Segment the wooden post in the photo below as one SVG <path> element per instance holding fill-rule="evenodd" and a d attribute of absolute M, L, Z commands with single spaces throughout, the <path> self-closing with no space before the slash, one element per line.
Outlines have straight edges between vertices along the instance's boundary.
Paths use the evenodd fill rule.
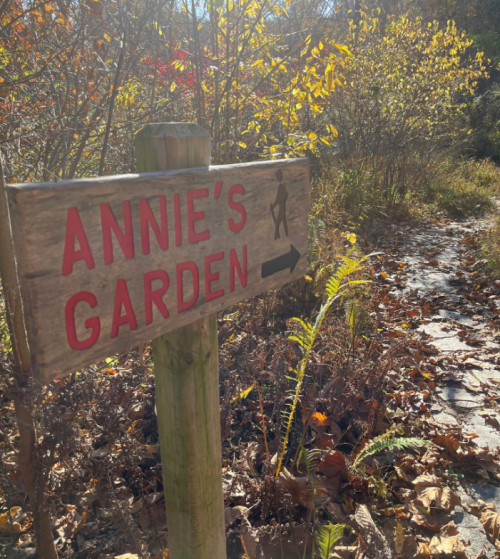
<path fill-rule="evenodd" d="M 45 499 L 44 491 L 46 487 L 40 483 L 38 469 L 35 463 L 36 435 L 32 411 L 32 401 L 30 396 L 31 368 L 30 352 L 27 340 L 21 294 L 18 279 L 17 268 L 13 242 L 10 217 L 7 199 L 2 159 L 0 154 L 0 273 L 4 294 L 7 318 L 16 367 L 15 374 L 14 406 L 20 441 L 18 456 L 19 467 L 28 493 L 30 506 L 32 511 L 37 551 L 41 559 L 57 559 L 58 555 L 53 538 L 50 515 Z"/>
<path fill-rule="evenodd" d="M 220 429 L 217 322 L 215 313 L 152 341 L 156 392 L 156 402 L 167 518 L 170 558 L 175 559 L 226 559 L 226 554 Z M 201 167 L 211 165 L 210 135 L 196 124 L 169 123 L 147 125 L 137 133 L 135 141 L 137 171 L 144 172 Z"/>

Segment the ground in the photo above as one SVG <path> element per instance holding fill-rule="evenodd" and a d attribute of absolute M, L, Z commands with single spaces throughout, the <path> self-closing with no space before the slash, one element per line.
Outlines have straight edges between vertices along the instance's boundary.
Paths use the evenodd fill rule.
<path fill-rule="evenodd" d="M 295 384 L 289 373 L 299 361 L 299 349 L 286 338 L 294 316 L 315 316 L 321 301 L 322 266 L 313 266 L 307 279 L 228 310 L 219 320 L 221 418 L 228 554 L 230 558 L 273 559 L 313 557 L 313 539 L 309 535 L 328 523 L 345 525 L 344 535 L 334 548 L 334 557 L 494 557 L 500 525 L 500 454 L 500 417 L 497 409 L 500 398 L 499 318 L 500 284 L 489 276 L 480 249 L 481 238 L 492 222 L 489 216 L 454 222 L 438 215 L 436 219 L 385 225 L 383 234 L 362 249 L 371 256 L 362 276 L 374 282 L 356 295 L 357 306 L 340 307 L 330 314 L 315 344 L 280 477 L 275 477 L 280 440 L 279 423 Z M 127 553 L 140 557 L 164 557 L 168 540 L 155 412 L 154 380 L 148 347 L 143 367 L 134 351 L 47 387 L 36 399 L 36 415 L 41 434 L 41 468 L 50 473 L 49 495 L 60 556 L 82 559 L 110 559 Z M 33 537 L 23 484 L 16 465 L 17 436 L 7 378 L 3 379 L 1 422 L 3 513 L 0 517 L 1 558 L 34 557 Z M 360 460 L 360 453 L 378 439 L 382 447 Z M 413 445 L 390 445 L 395 439 L 414 440 Z M 350 246 L 352 239 L 336 238 L 337 243 Z"/>

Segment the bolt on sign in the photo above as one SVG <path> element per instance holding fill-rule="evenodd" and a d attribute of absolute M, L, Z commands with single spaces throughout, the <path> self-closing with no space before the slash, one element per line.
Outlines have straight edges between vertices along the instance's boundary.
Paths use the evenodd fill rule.
<path fill-rule="evenodd" d="M 309 194 L 309 163 L 307 159 L 249 163 L 46 183 L 15 184 L 7 186 L 17 260 L 34 373 L 45 382 L 61 377 L 84 366 L 186 325 L 198 319 L 302 276 L 306 271 Z"/>

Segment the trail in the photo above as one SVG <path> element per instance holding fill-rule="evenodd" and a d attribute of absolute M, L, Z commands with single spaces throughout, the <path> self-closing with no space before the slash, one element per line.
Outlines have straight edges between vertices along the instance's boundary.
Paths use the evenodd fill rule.
<path fill-rule="evenodd" d="M 390 298 L 399 300 L 401 308 L 406 308 L 405 317 L 414 316 L 413 322 L 403 325 L 405 332 L 409 331 L 414 342 L 432 355 L 427 376 L 435 380 L 435 388 L 428 404 L 430 414 L 437 425 L 471 436 L 471 440 L 482 449 L 496 451 L 500 446 L 500 332 L 500 282 L 491 280 L 484 268 L 484 262 L 478 260 L 476 239 L 491 226 L 492 216 L 460 221 L 432 222 L 417 228 L 412 226 L 394 227 L 381 246 L 382 250 L 388 251 L 380 260 L 380 282 Z M 478 519 L 458 506 L 452 516 L 463 539 L 472 542 L 467 551 L 469 557 L 493 557 L 495 550 Z M 477 465 L 480 483 L 469 483 L 465 477 L 457 491 L 463 503 L 473 503 L 480 499 L 495 506 L 500 513 L 500 479 Z M 414 354 L 415 362 L 422 368 L 427 362 L 417 350 L 410 349 Z"/>

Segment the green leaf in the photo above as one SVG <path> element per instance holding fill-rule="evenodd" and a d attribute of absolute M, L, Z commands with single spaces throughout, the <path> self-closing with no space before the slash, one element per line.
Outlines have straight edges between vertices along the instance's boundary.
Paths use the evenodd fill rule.
<path fill-rule="evenodd" d="M 330 559 L 333 548 L 337 541 L 342 538 L 345 526 L 340 524 L 334 525 L 330 523 L 327 525 L 318 526 L 315 532 L 315 539 L 321 559 Z"/>
<path fill-rule="evenodd" d="M 365 458 L 384 450 L 392 450 L 395 448 L 402 450 L 406 448 L 417 448 L 433 444 L 428 440 L 417 438 L 391 438 L 391 434 L 388 435 L 384 435 L 369 442 L 367 444 L 363 449 L 354 462 L 352 468 L 356 468 Z"/>

